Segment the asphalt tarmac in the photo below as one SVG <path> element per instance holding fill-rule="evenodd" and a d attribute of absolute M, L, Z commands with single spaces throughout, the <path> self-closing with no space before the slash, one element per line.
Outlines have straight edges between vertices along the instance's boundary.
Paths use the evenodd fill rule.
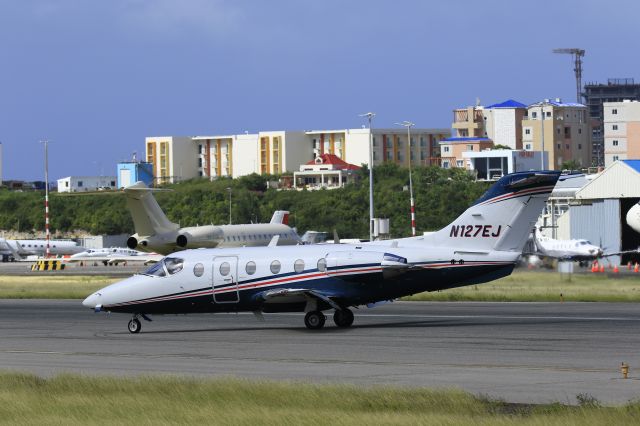
<path fill-rule="evenodd" d="M 576 403 L 576 394 L 588 394 L 605 403 L 621 403 L 640 398 L 640 306 L 633 304 L 585 303 L 454 303 L 396 302 L 375 308 L 358 310 L 353 328 L 337 329 L 329 317 L 323 330 L 311 331 L 304 328 L 302 314 L 266 314 L 266 322 L 259 322 L 251 313 L 177 316 L 155 316 L 153 322 L 143 322 L 141 334 L 133 335 L 125 329 L 130 316 L 122 314 L 95 313 L 81 306 L 81 301 L 0 300 L 0 368 L 24 371 L 44 375 L 66 372 L 101 375 L 182 374 L 200 377 L 232 376 L 259 379 L 290 380 L 315 383 L 339 382 L 366 385 L 422 386 L 436 388 L 457 388 L 511 402 L 537 403 L 548 402 Z M 623 379 L 619 369 L 622 360 L 630 365 L 630 378 Z"/>

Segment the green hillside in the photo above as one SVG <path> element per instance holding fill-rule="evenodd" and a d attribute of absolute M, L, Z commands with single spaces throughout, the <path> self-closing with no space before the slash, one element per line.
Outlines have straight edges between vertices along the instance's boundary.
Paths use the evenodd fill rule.
<path fill-rule="evenodd" d="M 368 237 L 368 171 L 363 168 L 359 182 L 341 189 L 313 191 L 281 191 L 266 189 L 268 180 L 278 180 L 272 176 L 251 175 L 236 179 L 219 179 L 213 182 L 200 179 L 167 186 L 174 191 L 156 193 L 156 198 L 170 219 L 185 226 L 228 223 L 229 205 L 228 187 L 232 187 L 232 223 L 269 222 L 274 210 L 287 210 L 291 212 L 290 225 L 296 227 L 300 233 L 309 230 L 331 231 L 334 227 L 342 238 Z M 437 167 L 414 168 L 413 175 L 418 232 L 438 229 L 450 222 L 486 190 L 488 184 L 475 182 L 465 171 L 458 169 L 445 170 Z M 50 199 L 52 229 L 64 232 L 82 230 L 95 234 L 133 233 L 133 225 L 122 193 L 118 191 L 87 194 L 64 194 L 52 193 Z M 390 217 L 392 236 L 408 236 L 410 232 L 409 192 L 404 190 L 408 183 L 408 170 L 391 164 L 374 168 L 375 202 L 376 217 Z M 39 192 L 11 192 L 3 189 L 0 193 L 0 229 L 26 232 L 44 229 L 43 194 Z"/>

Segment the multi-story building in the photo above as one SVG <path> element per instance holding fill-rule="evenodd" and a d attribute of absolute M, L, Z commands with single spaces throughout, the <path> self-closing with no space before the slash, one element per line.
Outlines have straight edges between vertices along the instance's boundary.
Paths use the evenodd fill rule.
<path fill-rule="evenodd" d="M 640 159 L 640 102 L 627 100 L 620 102 L 607 102 L 603 104 L 604 150 L 604 156 L 605 166 L 609 167 L 616 161 L 630 159 Z"/>
<path fill-rule="evenodd" d="M 604 153 L 604 129 L 602 128 L 604 119 L 603 106 L 604 102 L 621 102 L 626 99 L 631 100 L 640 100 L 640 84 L 635 84 L 633 78 L 623 78 L 621 79 L 608 79 L 607 84 L 597 83 L 590 83 L 585 85 L 583 94 L 589 113 L 590 123 L 592 128 L 593 162 L 595 166 L 603 166 L 605 162 Z"/>
<path fill-rule="evenodd" d="M 490 149 L 495 145 L 491 139 L 484 137 L 454 137 L 440 141 L 441 157 L 441 167 L 446 168 L 458 167 L 461 168 L 469 168 L 469 162 L 466 162 L 463 153 L 468 152 L 478 152 Z"/>
<path fill-rule="evenodd" d="M 512 149 L 522 149 L 522 120 L 526 115 L 527 109 L 526 105 L 510 99 L 501 103 L 494 104 L 487 107 L 479 106 L 456 109 L 453 112 L 453 120 L 452 127 L 455 133 L 455 137 L 485 137 L 490 139 L 497 145 L 507 146 Z"/>
<path fill-rule="evenodd" d="M 410 164 L 415 165 L 440 165 L 439 152 L 439 142 L 450 135 L 450 131 L 446 129 L 411 128 L 411 140 L 407 142 L 407 131 L 401 128 L 393 129 L 373 129 L 370 134 L 369 128 L 356 129 L 308 131 L 307 135 L 310 139 L 312 150 L 312 155 L 319 155 L 327 153 L 336 155 L 343 160 L 354 165 L 369 164 L 369 145 L 371 136 L 373 148 L 373 165 L 391 162 L 406 167 Z"/>
<path fill-rule="evenodd" d="M 522 128 L 522 121 L 527 113 L 527 106 L 519 102 L 510 99 L 504 102 L 488 106 L 483 111 L 483 115 L 485 132 L 485 136 L 493 140 L 494 144 L 508 147 L 514 150 L 522 149 L 522 139 L 523 135 Z"/>
<path fill-rule="evenodd" d="M 174 183 L 181 180 L 194 178 L 198 176 L 197 148 L 191 137 L 181 137 L 170 136 L 166 137 L 146 137 L 146 161 L 153 164 L 153 170 L 154 180 L 156 184 Z"/>
<path fill-rule="evenodd" d="M 238 177 L 253 173 L 264 174 L 280 174 L 299 170 L 300 166 L 324 154 L 331 154 L 353 165 L 369 164 L 369 148 L 370 130 L 366 129 L 323 130 L 313 131 L 264 131 L 254 134 L 184 137 L 146 137 L 146 159 L 152 163 L 156 184 L 168 183 L 195 177 L 214 179 L 220 177 Z M 374 165 L 390 162 L 403 166 L 414 165 L 440 165 L 439 141 L 451 135 L 448 129 L 411 129 L 411 142 L 407 144 L 407 133 L 404 128 L 392 129 L 373 129 L 372 134 Z"/>
<path fill-rule="evenodd" d="M 549 168 L 559 170 L 564 162 L 574 160 L 584 167 L 589 167 L 591 163 L 591 153 L 589 129 L 586 106 L 576 103 L 564 103 L 557 97 L 554 101 L 545 100 L 529 106 L 527 115 L 522 119 L 523 139 L 523 148 L 528 151 L 546 151 L 548 156 Z M 542 131 L 544 127 L 544 138 Z"/>

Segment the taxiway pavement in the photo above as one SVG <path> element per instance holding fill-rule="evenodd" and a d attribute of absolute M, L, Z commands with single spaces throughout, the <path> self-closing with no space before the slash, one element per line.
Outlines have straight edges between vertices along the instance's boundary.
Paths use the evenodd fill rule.
<path fill-rule="evenodd" d="M 154 317 L 154 322 L 144 322 L 141 334 L 131 335 L 126 328 L 129 315 L 96 313 L 82 307 L 80 301 L 0 300 L 0 368 L 47 375 L 63 372 L 103 375 L 182 374 L 200 377 L 225 376 L 310 382 L 335 382 L 365 385 L 422 386 L 437 388 L 456 388 L 513 402 L 535 403 L 556 401 L 574 404 L 578 394 L 588 394 L 605 403 L 621 403 L 640 398 L 640 308 L 637 304 L 587 303 L 489 303 L 398 302 L 371 309 L 358 309 L 353 329 L 336 329 L 329 317 L 323 330 L 311 331 L 304 328 L 302 314 L 265 314 L 266 322 L 258 322 L 252 314 L 227 314 Z M 630 379 L 623 380 L 619 368 L 622 361 L 630 365 Z"/>

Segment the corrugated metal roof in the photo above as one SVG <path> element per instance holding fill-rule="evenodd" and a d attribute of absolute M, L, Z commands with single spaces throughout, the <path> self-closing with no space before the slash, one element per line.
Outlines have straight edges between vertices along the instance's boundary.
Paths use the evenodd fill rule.
<path fill-rule="evenodd" d="M 640 172 L 623 161 L 616 161 L 598 176 L 576 193 L 576 199 L 602 199 L 625 198 L 640 198 Z"/>

